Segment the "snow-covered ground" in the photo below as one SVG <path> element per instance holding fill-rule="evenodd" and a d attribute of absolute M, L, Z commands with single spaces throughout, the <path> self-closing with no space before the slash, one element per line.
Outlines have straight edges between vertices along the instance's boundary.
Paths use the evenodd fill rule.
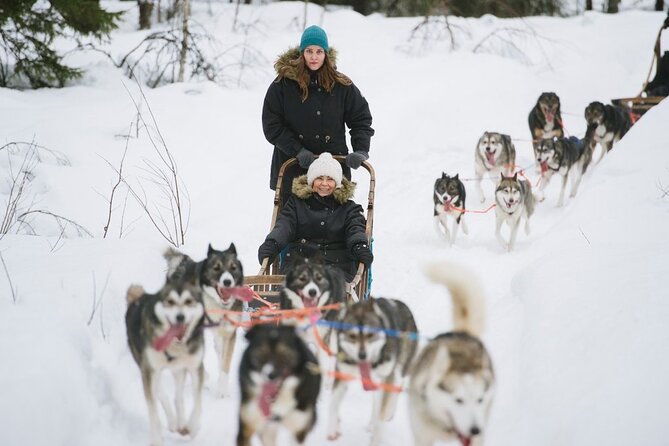
<path fill-rule="evenodd" d="M 450 304 L 446 291 L 426 280 L 420 271 L 427 262 L 449 259 L 472 267 L 483 283 L 487 297 L 488 324 L 484 339 L 494 359 L 499 385 L 488 432 L 489 445 L 667 445 L 665 403 L 668 399 L 669 299 L 664 279 L 669 270 L 669 140 L 665 137 L 669 113 L 666 101 L 648 112 L 602 162 L 587 173 L 577 197 L 556 208 L 559 181 L 554 180 L 532 219 L 532 235 L 520 234 L 515 252 L 505 253 L 494 238 L 494 213 L 467 215 L 470 231 L 449 248 L 433 229 L 431 186 L 442 171 L 472 179 L 475 143 L 484 130 L 500 131 L 514 137 L 520 166 L 533 165 L 526 116 L 543 90 L 559 94 L 568 135 L 584 135 L 583 109 L 590 101 L 637 95 L 651 62 L 653 44 L 665 14 L 632 9 L 612 16 L 595 12 L 568 18 L 452 19 L 457 48 L 451 52 L 449 40 L 409 36 L 423 18 L 364 17 L 346 9 L 328 12 L 310 4 L 308 23 L 322 24 L 339 53 L 338 68 L 351 77 L 368 99 L 374 117 L 371 159 L 377 174 L 374 238 L 373 295 L 401 298 L 413 309 L 421 333 L 429 338 L 451 327 Z M 125 291 L 134 282 L 152 291 L 162 286 L 165 268 L 161 254 L 167 245 L 134 200 L 120 187 L 115 196 L 109 234 L 103 238 L 116 171 L 127 144 L 123 175 L 137 188 L 144 186 L 149 200 L 158 203 L 162 197 L 147 178 L 146 165 L 159 161 L 148 134 L 156 141 L 158 130 L 175 159 L 189 198 L 189 224 L 182 250 L 199 260 L 210 243 L 221 250 L 234 241 L 248 274 L 257 271 L 256 250 L 269 228 L 272 195 L 267 186 L 272 148 L 262 136 L 260 116 L 264 92 L 274 76 L 270 65 L 278 53 L 299 41 L 304 3 L 285 2 L 241 8 L 241 24 L 252 24 L 247 34 L 231 32 L 234 4 L 194 5 L 194 18 L 218 38 L 221 49 L 245 41 L 262 55 L 263 64 L 242 71 L 243 89 L 195 81 L 142 91 L 98 53 L 71 55 L 69 61 L 88 70 L 81 83 L 58 90 L 17 91 L 0 88 L 0 146 L 16 141 L 33 142 L 70 160 L 65 164 L 42 148 L 19 210 L 48 210 L 84 226 L 94 237 L 77 237 L 71 225 L 62 230 L 50 215 L 32 214 L 33 235 L 24 227 L 0 238 L 3 267 L 0 271 L 0 390 L 0 445 L 147 445 L 148 421 L 139 372 L 127 348 L 124 323 Z M 167 433 L 166 445 L 232 445 L 237 430 L 238 392 L 221 401 L 206 389 L 201 433 L 190 441 Z M 352 385 L 341 410 L 344 435 L 332 445 L 366 444 L 369 435 L 365 428 L 371 409 L 370 395 Z M 117 58 L 146 35 L 136 30 L 135 2 L 108 2 L 108 7 L 131 10 L 108 48 Z M 1 215 L 28 145 L 0 149 Z M 412 443 L 404 394 L 394 421 L 385 427 L 384 445 Z M 319 403 L 319 421 L 306 443 L 324 446 L 328 394 Z M 216 360 L 210 347 L 206 359 L 210 385 L 214 383 Z M 470 181 L 468 209 L 485 209 L 490 203 L 479 204 Z M 147 124 L 135 130 L 137 100 Z M 356 171 L 353 178 L 364 184 L 367 176 Z M 484 184 L 489 198 L 494 184 L 487 179 Z M 362 186 L 356 199 L 363 203 L 367 197 Z M 244 345 L 240 339 L 235 364 Z M 513 29 L 514 36 L 495 30 Z"/>

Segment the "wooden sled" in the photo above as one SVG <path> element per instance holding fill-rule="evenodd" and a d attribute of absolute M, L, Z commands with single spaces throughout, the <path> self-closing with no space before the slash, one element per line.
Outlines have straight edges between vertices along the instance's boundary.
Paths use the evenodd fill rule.
<path fill-rule="evenodd" d="M 261 298 L 272 303 L 278 302 L 279 293 L 284 284 L 285 276 L 280 271 L 280 260 L 279 256 L 269 265 L 268 258 L 264 260 L 257 275 L 245 276 L 244 284 L 251 287 Z M 364 299 L 368 297 L 369 287 L 369 270 L 360 262 L 354 277 L 351 282 L 347 284 L 347 294 L 354 299 Z M 368 201 L 366 211 L 366 234 L 368 242 L 371 246 L 373 222 L 375 183 L 375 172 L 369 161 L 363 161 L 362 166 L 369 174 L 369 184 Z M 282 188 L 292 186 L 283 184 L 284 173 L 287 168 L 297 163 L 297 159 L 293 158 L 284 163 L 280 169 L 274 199 L 274 207 L 270 226 L 270 230 L 274 227 L 282 205 Z M 345 161 L 345 156 L 336 155 L 335 159 L 341 162 Z"/>

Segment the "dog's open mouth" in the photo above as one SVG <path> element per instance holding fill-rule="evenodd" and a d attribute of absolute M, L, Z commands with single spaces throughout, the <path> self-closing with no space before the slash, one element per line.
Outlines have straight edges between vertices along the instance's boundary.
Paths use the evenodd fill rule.
<path fill-rule="evenodd" d="M 166 350 L 170 346 L 174 339 L 176 339 L 181 342 L 186 333 L 187 329 L 187 324 L 175 324 L 171 325 L 165 334 L 154 339 L 153 344 L 154 349 L 161 352 Z"/>
<path fill-rule="evenodd" d="M 269 417 L 271 410 L 271 404 L 275 401 L 281 386 L 281 380 L 270 380 L 263 384 L 261 392 L 259 399 L 259 405 L 262 412 L 265 417 Z"/>
<path fill-rule="evenodd" d="M 457 432 L 457 435 L 460 442 L 462 446 L 470 446 L 471 442 L 471 437 L 467 437 Z"/>
<path fill-rule="evenodd" d="M 247 302 L 251 301 L 254 295 L 253 290 L 246 286 L 228 287 L 224 287 L 218 284 L 216 286 L 216 290 L 222 302 L 227 305 L 233 297 L 234 298 Z"/>
<path fill-rule="evenodd" d="M 540 164 L 541 174 L 543 174 L 548 171 L 548 165 L 547 161 L 541 161 Z"/>
<path fill-rule="evenodd" d="M 554 113 L 548 112 L 546 112 L 546 121 L 549 122 L 553 122 L 554 118 Z"/>
<path fill-rule="evenodd" d="M 486 150 L 486 155 L 488 163 L 491 165 L 495 165 L 495 155 L 496 151 L 491 151 L 493 152 L 487 151 Z"/>
<path fill-rule="evenodd" d="M 312 308 L 317 307 L 318 303 L 318 297 L 309 297 L 302 295 L 302 301 L 304 305 L 305 308 Z"/>
<path fill-rule="evenodd" d="M 504 202 L 507 208 L 511 208 L 515 203 L 515 201 L 510 201 L 504 200 Z"/>
<path fill-rule="evenodd" d="M 371 375 L 371 362 L 359 362 L 359 370 L 361 377 L 363 389 L 366 391 L 376 390 L 379 387 L 373 382 Z"/>

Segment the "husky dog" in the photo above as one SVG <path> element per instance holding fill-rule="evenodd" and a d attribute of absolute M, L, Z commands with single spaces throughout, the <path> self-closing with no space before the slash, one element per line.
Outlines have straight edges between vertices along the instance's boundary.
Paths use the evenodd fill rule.
<path fill-rule="evenodd" d="M 321 374 L 313 354 L 291 326 L 256 325 L 245 334 L 249 344 L 241 359 L 239 374 L 241 396 L 237 442 L 237 446 L 250 446 L 253 435 L 258 432 L 264 446 L 275 445 L 278 428 L 282 426 L 292 433 L 296 443 L 302 444 L 316 422 L 316 404 L 320 388 Z"/>
<path fill-rule="evenodd" d="M 229 248 L 223 251 L 216 250 L 209 244 L 206 258 L 200 262 L 194 262 L 190 257 L 175 250 L 169 249 L 165 252 L 164 256 L 168 262 L 168 279 L 173 279 L 179 277 L 188 277 L 200 286 L 203 292 L 205 306 L 210 320 L 220 325 L 214 334 L 215 346 L 219 360 L 219 374 L 216 394 L 220 397 L 228 396 L 228 379 L 236 338 L 236 329 L 241 319 L 240 313 L 246 309 L 245 303 L 239 298 L 235 298 L 243 281 L 243 269 L 241 263 L 238 259 L 235 244 L 230 244 Z M 235 313 L 224 316 L 224 311 L 231 311 Z"/>
<path fill-rule="evenodd" d="M 326 265 L 317 257 L 309 258 L 302 258 L 298 256 L 287 267 L 284 287 L 280 293 L 280 309 L 285 310 L 319 307 L 334 304 L 346 302 L 345 280 L 341 271 L 337 268 Z M 314 338 L 318 335 L 326 347 L 332 352 L 336 351 L 336 345 L 331 325 L 319 325 L 305 331 L 300 331 L 305 342 L 318 348 L 317 353 L 320 369 L 328 372 L 331 368 L 331 361 L 325 351 L 318 346 L 318 340 Z M 338 313 L 337 309 L 332 309 L 310 315 L 312 325 L 317 318 L 332 322 L 336 321 Z M 299 322 L 294 319 L 288 319 L 283 322 L 294 325 Z M 324 381 L 328 387 L 332 384 L 327 377 Z"/>
<path fill-rule="evenodd" d="M 501 173 L 501 179 L 496 189 L 495 194 L 496 205 L 495 209 L 496 217 L 496 236 L 499 242 L 506 250 L 510 251 L 514 248 L 517 232 L 521 218 L 526 218 L 525 231 L 528 236 L 530 232 L 529 219 L 533 213 L 535 202 L 529 182 L 523 180 L 519 180 L 517 173 L 512 177 L 506 177 Z M 508 243 L 501 237 L 501 227 L 504 222 L 508 223 L 510 230 L 510 237 Z"/>
<path fill-rule="evenodd" d="M 468 270 L 451 263 L 432 266 L 428 272 L 431 279 L 448 286 L 453 304 L 453 331 L 439 335 L 428 343 L 418 357 L 414 365 L 409 386 L 409 405 L 410 421 L 416 446 L 430 446 L 436 441 L 458 441 L 464 446 L 483 445 L 490 408 L 494 397 L 495 381 L 491 358 L 479 338 L 484 327 L 484 308 L 483 295 L 476 280 Z"/>
<path fill-rule="evenodd" d="M 611 150 L 613 144 L 618 142 L 627 132 L 631 128 L 632 124 L 629 114 L 622 108 L 617 106 L 607 105 L 596 101 L 589 104 L 586 108 L 584 114 L 588 126 L 587 133 L 591 140 L 592 147 L 591 150 L 594 150 L 594 146 L 599 142 L 601 149 L 601 153 L 597 163 L 601 160 L 606 153 Z"/>
<path fill-rule="evenodd" d="M 511 136 L 493 132 L 484 132 L 478 142 L 475 154 L 475 169 L 477 186 L 481 203 L 485 202 L 485 196 L 481 184 L 482 177 L 487 173 L 494 175 L 501 173 L 511 174 L 515 168 L 516 152 L 515 147 L 511 140 Z"/>
<path fill-rule="evenodd" d="M 195 436 L 199 430 L 200 422 L 204 369 L 203 365 L 204 347 L 203 327 L 205 311 L 200 288 L 193 283 L 178 280 L 167 282 L 157 294 L 147 294 L 140 285 L 131 286 L 127 293 L 127 301 L 128 305 L 125 317 L 128 343 L 133 356 L 141 371 L 144 391 L 149 413 L 151 446 L 162 445 L 161 424 L 157 408 L 157 400 L 161 402 L 165 412 L 169 430 L 184 435 Z M 160 373 L 164 368 L 171 371 L 175 380 L 175 401 L 176 417 L 172 406 L 161 384 Z M 184 412 L 184 390 L 186 378 L 189 373 L 193 387 L 193 410 L 187 421 Z"/>
<path fill-rule="evenodd" d="M 398 393 L 392 388 L 401 386 L 402 380 L 407 374 L 416 351 L 416 339 L 405 336 L 398 337 L 398 332 L 408 332 L 415 335 L 417 330 L 414 318 L 408 307 L 399 300 L 380 298 L 370 298 L 345 307 L 340 313 L 339 321 L 342 328 L 337 333 L 338 349 L 334 387 L 331 401 L 327 434 L 329 440 L 334 440 L 341 435 L 339 408 L 349 382 L 338 377 L 340 373 L 361 379 L 364 390 L 378 390 L 373 396 L 373 406 L 370 424 L 372 434 L 371 445 L 377 445 L 380 439 L 381 422 L 390 420 L 394 415 Z"/>
<path fill-rule="evenodd" d="M 544 92 L 539 97 L 535 105 L 530 112 L 528 118 L 529 127 L 534 141 L 556 137 L 564 137 L 563 125 L 560 110 L 560 101 L 558 96 L 552 92 Z"/>
<path fill-rule="evenodd" d="M 463 182 L 459 178 L 458 173 L 453 177 L 448 176 L 445 172 L 442 176 L 435 181 L 433 194 L 435 226 L 438 232 L 444 236 L 450 245 L 454 244 L 459 226 L 462 225 L 463 233 L 468 234 L 468 230 L 464 220 L 466 192 Z M 447 222 L 449 214 L 453 218 L 452 233 L 448 230 Z"/>
<path fill-rule="evenodd" d="M 533 144 L 535 158 L 541 173 L 541 183 L 536 194 L 539 201 L 544 201 L 544 195 L 543 191 L 548 184 L 554 172 L 562 176 L 562 182 L 560 196 L 558 202 L 558 207 L 563 206 L 564 194 L 568 177 L 572 178 L 572 189 L 570 193 L 570 197 L 574 197 L 578 189 L 582 176 L 587 169 L 591 156 L 584 156 L 583 142 L 576 137 L 564 138 L 555 138 L 541 140 Z"/>

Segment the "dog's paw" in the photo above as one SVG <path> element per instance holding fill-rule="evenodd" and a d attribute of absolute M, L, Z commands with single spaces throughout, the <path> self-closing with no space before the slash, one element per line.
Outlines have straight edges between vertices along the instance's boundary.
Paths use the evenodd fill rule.
<path fill-rule="evenodd" d="M 337 431 L 335 433 L 329 434 L 327 436 L 327 440 L 330 441 L 334 441 L 338 439 L 341 435 L 341 432 Z"/>

